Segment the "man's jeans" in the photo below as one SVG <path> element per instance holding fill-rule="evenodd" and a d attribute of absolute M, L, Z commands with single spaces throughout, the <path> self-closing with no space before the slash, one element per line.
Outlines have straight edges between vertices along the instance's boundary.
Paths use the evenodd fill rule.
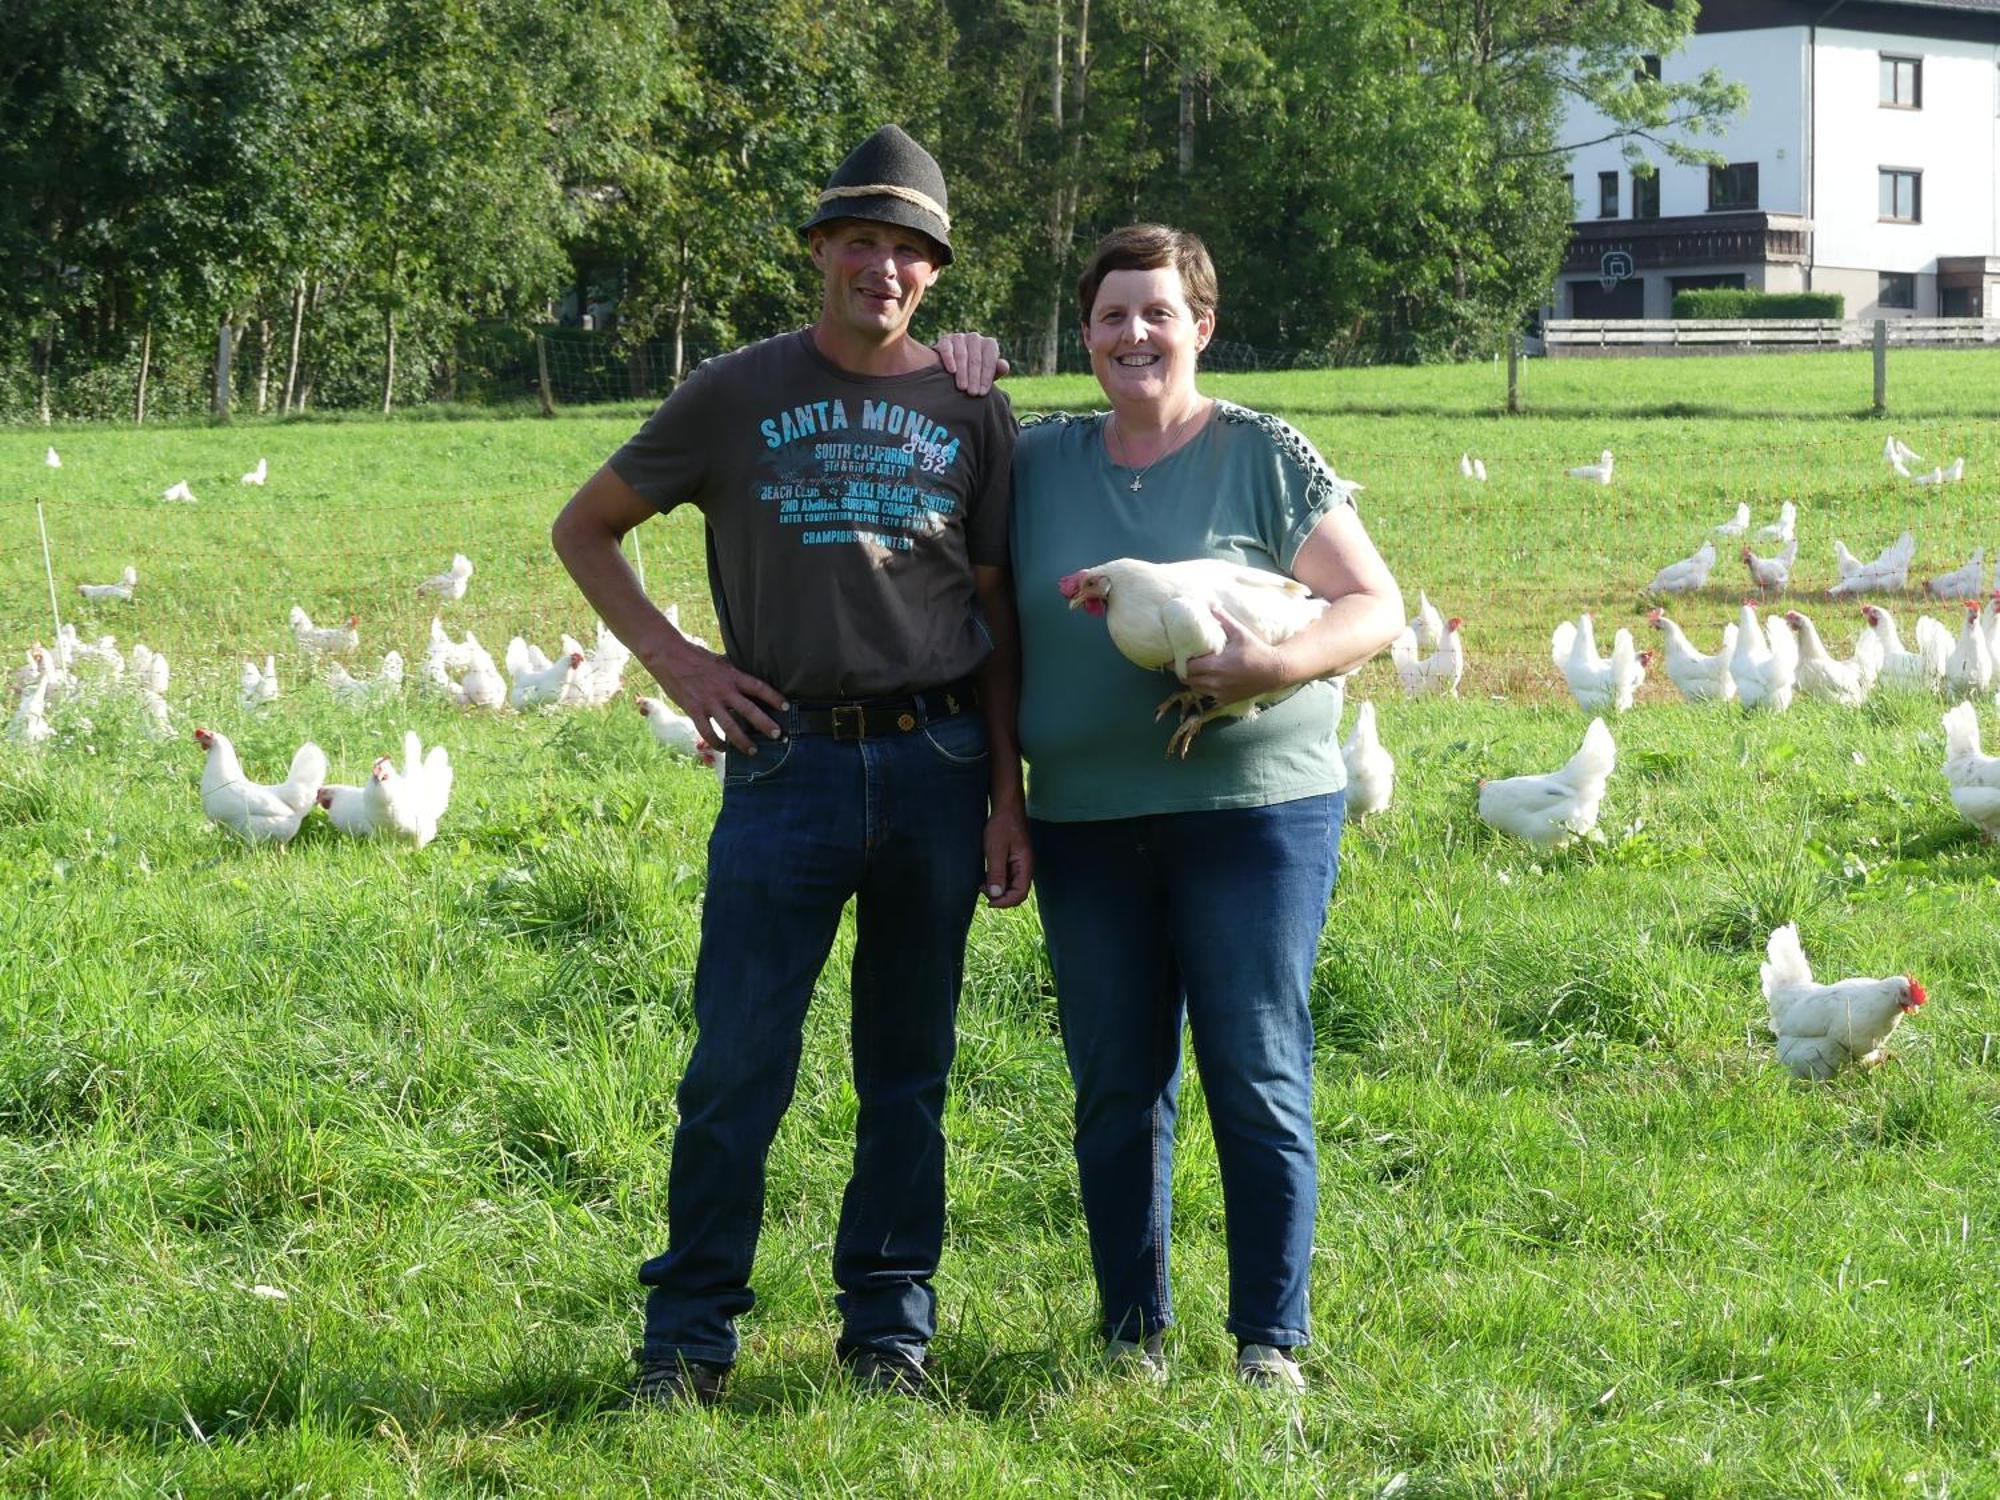
<path fill-rule="evenodd" d="M 983 872 L 982 836 L 988 797 L 987 736 L 977 712 L 962 712 L 899 735 L 848 742 L 792 731 L 751 758 L 729 753 L 723 804 L 711 837 L 694 1005 L 699 1033 L 681 1085 L 669 1182 L 667 1251 L 639 1269 L 648 1287 L 644 1355 L 731 1363 L 739 1345 L 733 1321 L 755 1303 L 748 1283 L 763 1209 L 767 1153 L 794 1090 L 806 1007 L 850 896 L 858 899 L 851 974 L 853 1074 L 859 1103 L 853 1164 L 834 1241 L 833 1266 L 844 1323 L 842 1346 L 919 1356 L 935 1329 L 934 1275 L 940 1258 L 944 1217 L 943 1111 L 967 932 Z"/>
<path fill-rule="evenodd" d="M 1031 822 L 1040 913 L 1054 972 L 1065 1047 L 1076 1092 L 1075 1148 L 1105 1337 L 1139 1340 L 1172 1322 L 1169 1264 L 1172 1166 L 1184 1013 L 1190 1027 L 1214 1135 L 1224 1197 L 1230 1279 L 1228 1328 L 1239 1340 L 1292 1348 L 1308 1340 L 1307 1292 L 1317 1194 L 1311 1100 L 1313 1031 L 1308 999 L 1318 942 L 1336 875 L 1344 796 L 1336 793 L 1250 809 L 1194 812 L 1094 822 Z"/>

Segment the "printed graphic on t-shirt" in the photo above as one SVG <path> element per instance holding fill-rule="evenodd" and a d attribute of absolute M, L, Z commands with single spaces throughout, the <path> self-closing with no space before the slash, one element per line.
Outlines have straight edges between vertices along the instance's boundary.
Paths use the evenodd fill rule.
<path fill-rule="evenodd" d="M 919 411 L 896 402 L 862 398 L 853 406 L 844 398 L 834 398 L 793 406 L 762 418 L 757 427 L 768 453 L 757 499 L 775 507 L 775 519 L 805 546 L 860 543 L 880 563 L 943 531 L 960 509 L 960 495 L 947 486 L 961 454 L 962 442 L 949 428 Z"/>

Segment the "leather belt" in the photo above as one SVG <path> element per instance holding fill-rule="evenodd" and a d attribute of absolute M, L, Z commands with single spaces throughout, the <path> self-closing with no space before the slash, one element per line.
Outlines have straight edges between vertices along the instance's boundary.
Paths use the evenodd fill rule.
<path fill-rule="evenodd" d="M 848 742 L 911 732 L 930 722 L 975 708 L 979 701 L 976 683 L 967 678 L 946 686 L 908 695 L 841 702 L 793 702 L 790 718 L 793 733 L 830 735 L 835 741 Z"/>

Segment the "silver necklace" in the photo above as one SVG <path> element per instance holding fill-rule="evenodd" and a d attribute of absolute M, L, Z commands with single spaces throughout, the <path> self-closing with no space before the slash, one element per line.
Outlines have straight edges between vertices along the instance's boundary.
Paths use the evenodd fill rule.
<path fill-rule="evenodd" d="M 1167 444 L 1153 460 L 1144 466 L 1136 469 L 1128 486 L 1129 491 L 1137 493 L 1142 489 L 1144 476 L 1156 465 L 1175 450 L 1174 440 L 1195 414 L 1191 413 L 1176 424 L 1168 433 Z M 1107 434 L 1115 428 L 1116 413 L 1112 413 L 1107 420 Z M 1114 453 L 1114 461 L 1119 467 L 1133 468 L 1131 464 L 1118 459 Z"/>

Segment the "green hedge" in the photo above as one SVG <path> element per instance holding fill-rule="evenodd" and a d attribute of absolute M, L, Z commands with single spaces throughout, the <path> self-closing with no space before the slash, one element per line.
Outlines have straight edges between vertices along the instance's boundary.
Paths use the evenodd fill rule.
<path fill-rule="evenodd" d="M 1727 288 L 1705 288 L 1679 292 L 1674 297 L 1671 311 L 1674 318 L 1701 319 L 1760 318 L 1775 319 L 1844 318 L 1844 294 L 1832 292 L 1771 293 Z"/>

